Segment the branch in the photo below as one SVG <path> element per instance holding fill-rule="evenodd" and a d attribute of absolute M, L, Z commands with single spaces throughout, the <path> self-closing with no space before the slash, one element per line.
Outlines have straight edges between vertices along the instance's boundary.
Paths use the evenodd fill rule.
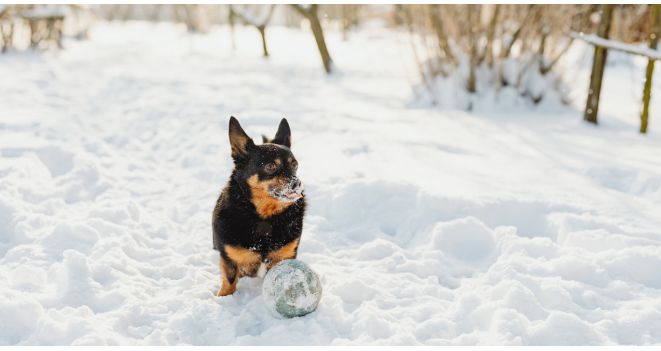
<path fill-rule="evenodd" d="M 495 36 L 496 26 L 498 20 L 500 9 L 501 4 L 496 4 L 494 10 L 487 32 L 487 40 L 485 48 L 479 58 L 478 62 L 483 62 L 485 58 L 487 59 L 489 64 L 491 64 L 493 60 L 493 49 L 492 45 Z"/>
<path fill-rule="evenodd" d="M 429 5 L 429 16 L 433 27 L 436 33 L 438 43 L 439 47 L 449 61 L 453 63 L 456 61 L 448 42 L 447 36 L 444 29 L 443 23 L 439 17 L 438 8 L 439 5 Z"/>
<path fill-rule="evenodd" d="M 559 60 L 568 50 L 571 46 L 573 44 L 574 38 L 570 38 L 569 42 L 567 44 L 557 55 L 549 64 L 541 67 L 540 70 L 542 74 L 545 74 L 550 71 L 553 67 Z"/>
<path fill-rule="evenodd" d="M 311 13 L 317 10 L 317 5 L 315 4 L 309 6 L 311 7 L 306 7 L 300 4 L 291 4 L 289 5 L 293 8 L 300 14 L 304 17 L 307 18 L 309 17 Z"/>
<path fill-rule="evenodd" d="M 650 49 L 651 48 L 642 47 L 604 38 L 592 34 L 588 34 L 573 32 L 566 34 L 572 38 L 580 40 L 594 46 L 606 48 L 606 49 L 620 51 L 635 55 L 643 56 L 653 60 L 661 60 L 661 51 Z"/>
<path fill-rule="evenodd" d="M 233 14 L 244 22 L 254 26 L 258 28 L 266 26 L 270 20 L 274 11 L 276 4 L 271 5 L 268 12 L 264 18 L 260 21 L 241 11 L 235 8 L 230 3 L 230 10 Z"/>
<path fill-rule="evenodd" d="M 527 13 L 522 21 L 519 26 L 513 34 L 510 42 L 506 49 L 503 53 L 502 57 L 509 57 L 512 48 L 514 44 L 517 40 L 521 32 L 525 25 L 528 21 L 528 19 L 532 17 L 533 9 L 534 4 L 533 6 L 532 4 L 528 6 L 528 8 Z"/>

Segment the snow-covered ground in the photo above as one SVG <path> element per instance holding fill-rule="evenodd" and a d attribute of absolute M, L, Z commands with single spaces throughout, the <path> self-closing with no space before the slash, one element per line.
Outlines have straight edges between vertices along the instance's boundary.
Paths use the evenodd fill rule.
<path fill-rule="evenodd" d="M 606 74 L 599 128 L 580 121 L 588 76 L 590 49 L 577 43 L 565 68 L 574 98 L 573 106 L 478 106 L 472 113 L 415 105 L 411 89 L 417 78 L 407 35 L 368 27 L 343 42 L 336 32 L 327 35 L 339 74 L 325 77 L 310 32 L 279 28 L 269 29 L 270 60 L 261 59 L 258 32 L 253 28 L 237 28 L 238 50 L 231 51 L 227 27 L 194 36 L 171 24 L 99 24 L 91 31 L 91 41 L 65 41 L 66 50 L 41 53 L 18 51 L 0 57 L 0 321 L 0 344 L 659 344 L 661 335 L 661 75 L 656 76 L 649 136 L 636 133 L 644 60 L 614 55 Z M 210 216 L 215 201 L 231 170 L 226 127 L 230 114 L 238 117 L 250 135 L 274 134 L 279 119 L 286 115 L 293 130 L 293 146 L 310 203 L 298 256 L 320 274 L 325 292 L 318 310 L 305 317 L 281 321 L 265 312 L 260 279 L 243 278 L 234 296 L 214 298 L 220 280 L 216 252 L 212 250 Z"/>

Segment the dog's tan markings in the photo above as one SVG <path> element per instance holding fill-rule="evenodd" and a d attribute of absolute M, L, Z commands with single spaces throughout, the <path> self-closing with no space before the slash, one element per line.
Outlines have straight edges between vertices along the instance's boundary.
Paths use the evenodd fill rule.
<path fill-rule="evenodd" d="M 277 166 L 279 166 L 283 163 L 282 162 L 280 158 L 276 158 L 274 161 Z"/>
<path fill-rule="evenodd" d="M 260 255 L 256 252 L 245 248 L 235 246 L 225 245 L 224 249 L 229 258 L 238 266 L 239 272 L 243 266 L 244 267 L 250 266 L 255 264 L 259 265 L 261 259 Z"/>
<path fill-rule="evenodd" d="M 283 260 L 295 258 L 296 257 L 297 249 L 299 242 L 300 238 L 294 240 L 291 242 L 276 250 L 269 253 L 268 256 L 269 261 L 268 270 L 274 265 Z"/>
<path fill-rule="evenodd" d="M 239 277 L 254 277 L 256 276 L 258 271 L 261 264 L 261 262 L 258 262 L 253 264 L 240 267 L 239 270 Z"/>
<path fill-rule="evenodd" d="M 222 272 L 222 284 L 219 290 L 216 295 L 219 296 L 225 296 L 233 294 L 235 292 L 239 277 L 235 276 L 234 280 L 231 284 L 228 279 L 228 275 L 230 274 L 230 268 L 221 257 L 219 264 Z"/>
<path fill-rule="evenodd" d="M 278 181 L 274 179 L 263 181 L 259 181 L 257 175 L 253 175 L 252 177 L 248 178 L 247 183 L 250 187 L 252 196 L 251 200 L 256 209 L 259 216 L 263 219 L 265 219 L 282 212 L 294 202 L 286 202 L 280 201 L 272 197 L 268 192 L 269 186 L 273 185 Z"/>

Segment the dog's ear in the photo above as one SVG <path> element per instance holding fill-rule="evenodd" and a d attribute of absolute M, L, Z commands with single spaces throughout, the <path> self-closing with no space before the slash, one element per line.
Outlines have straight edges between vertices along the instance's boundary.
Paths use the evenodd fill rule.
<path fill-rule="evenodd" d="M 229 122 L 229 137 L 231 148 L 231 154 L 235 161 L 244 160 L 248 157 L 250 150 L 255 147 L 253 140 L 249 137 L 242 128 L 238 121 L 235 117 L 231 116 Z"/>
<path fill-rule="evenodd" d="M 287 147 L 291 147 L 291 133 L 289 125 L 286 119 L 284 117 L 280 123 L 276 134 L 274 139 L 270 141 L 272 143 L 282 145 Z"/>

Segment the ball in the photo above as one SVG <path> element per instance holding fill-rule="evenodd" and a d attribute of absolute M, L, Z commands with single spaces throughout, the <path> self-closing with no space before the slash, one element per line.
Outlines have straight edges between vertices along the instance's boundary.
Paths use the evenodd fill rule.
<path fill-rule="evenodd" d="M 318 276 L 308 265 L 299 260 L 293 259 L 281 261 L 272 267 L 267 273 L 264 278 L 262 290 L 263 296 L 267 309 L 276 316 L 281 316 L 287 318 L 303 316 L 312 312 L 316 309 L 320 301 L 322 294 L 322 287 Z"/>

